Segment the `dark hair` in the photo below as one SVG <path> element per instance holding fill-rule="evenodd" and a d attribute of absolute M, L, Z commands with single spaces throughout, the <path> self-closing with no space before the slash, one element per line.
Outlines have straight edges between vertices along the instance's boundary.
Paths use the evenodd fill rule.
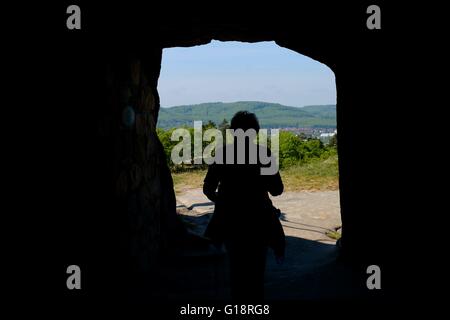
<path fill-rule="evenodd" d="M 230 128 L 235 130 L 237 129 L 241 129 L 245 131 L 249 129 L 253 129 L 257 132 L 258 132 L 260 128 L 258 120 L 255 114 L 247 111 L 238 111 L 233 117 L 231 121 Z"/>

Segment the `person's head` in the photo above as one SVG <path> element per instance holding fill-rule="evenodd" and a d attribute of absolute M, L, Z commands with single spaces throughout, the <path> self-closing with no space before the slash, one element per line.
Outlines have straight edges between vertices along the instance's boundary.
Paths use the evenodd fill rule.
<path fill-rule="evenodd" d="M 233 117 L 230 124 L 230 128 L 234 130 L 239 129 L 241 129 L 245 131 L 249 129 L 253 129 L 257 132 L 258 132 L 260 128 L 258 120 L 255 114 L 247 111 L 238 111 Z"/>

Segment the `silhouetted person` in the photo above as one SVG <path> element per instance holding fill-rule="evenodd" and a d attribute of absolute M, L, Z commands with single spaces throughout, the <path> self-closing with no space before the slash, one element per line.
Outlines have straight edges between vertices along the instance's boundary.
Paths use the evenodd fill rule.
<path fill-rule="evenodd" d="M 261 301 L 264 297 L 264 274 L 267 248 L 271 247 L 274 251 L 277 260 L 283 260 L 285 241 L 283 230 L 277 216 L 276 210 L 273 206 L 268 194 L 275 196 L 280 195 L 283 191 L 283 184 L 278 171 L 271 175 L 262 175 L 260 170 L 263 166 L 259 158 L 255 164 L 251 164 L 248 154 L 253 142 L 246 138 L 245 146 L 246 158 L 244 164 L 237 164 L 237 141 L 235 137 L 235 143 L 222 148 L 224 156 L 234 148 L 234 164 L 214 164 L 210 165 L 204 181 L 203 192 L 211 201 L 215 202 L 215 210 L 204 235 L 217 244 L 225 243 L 230 263 L 230 274 L 232 298 L 236 301 Z M 231 121 L 231 129 L 238 129 L 259 131 L 259 124 L 255 114 L 244 111 L 237 112 Z M 258 150 L 270 154 L 270 150 L 262 146 L 257 146 Z"/>

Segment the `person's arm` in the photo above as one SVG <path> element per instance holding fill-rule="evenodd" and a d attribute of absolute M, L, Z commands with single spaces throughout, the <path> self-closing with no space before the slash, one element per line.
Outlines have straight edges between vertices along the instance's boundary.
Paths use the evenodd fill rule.
<path fill-rule="evenodd" d="M 278 171 L 276 174 L 267 176 L 268 178 L 267 188 L 269 192 L 272 196 L 276 196 L 281 195 L 284 189 L 284 186 L 280 175 Z"/>
<path fill-rule="evenodd" d="M 218 173 L 219 169 L 216 164 L 213 164 L 209 166 L 208 171 L 204 180 L 203 188 L 203 192 L 212 202 L 216 202 L 217 198 L 217 192 L 216 192 L 219 182 L 219 175 Z"/>
<path fill-rule="evenodd" d="M 280 174 L 278 168 L 275 174 L 265 175 L 264 177 L 265 181 L 266 189 L 272 196 L 276 196 L 281 195 L 284 189 L 284 188 Z M 277 163 L 275 158 L 272 154 L 270 149 L 266 149 L 267 154 L 271 157 L 271 160 L 270 165 Z"/>

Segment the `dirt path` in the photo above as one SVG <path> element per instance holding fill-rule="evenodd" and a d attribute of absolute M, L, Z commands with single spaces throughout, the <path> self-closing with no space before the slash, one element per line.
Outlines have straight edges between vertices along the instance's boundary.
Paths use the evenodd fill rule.
<path fill-rule="evenodd" d="M 333 231 L 341 226 L 339 195 L 339 191 L 323 191 L 319 192 L 286 192 L 277 197 L 271 197 L 275 206 L 280 209 L 282 213 L 281 220 L 286 236 L 289 236 L 327 243 L 334 243 L 335 240 L 327 236 L 328 231 Z M 177 195 L 177 204 L 180 212 L 189 222 L 189 217 L 196 217 L 196 221 L 200 221 L 197 232 L 201 232 L 206 225 L 209 218 L 209 214 L 213 212 L 215 206 L 203 194 L 201 189 L 191 189 Z"/>
<path fill-rule="evenodd" d="M 339 191 L 322 191 L 318 192 L 287 192 L 280 196 L 272 198 L 275 206 L 281 209 L 282 213 L 281 220 L 286 236 L 286 252 L 284 264 L 280 265 L 276 264 L 272 251 L 268 252 L 265 281 L 265 295 L 268 300 L 326 299 L 358 297 L 364 292 L 362 284 L 355 280 L 354 273 L 337 260 L 338 250 L 335 244 L 336 240 L 327 235 L 327 231 L 338 229 L 341 225 L 339 195 Z M 214 208 L 214 204 L 209 201 L 203 194 L 201 189 L 192 189 L 177 195 L 177 210 L 190 229 L 201 235 L 206 227 Z M 228 288 L 227 281 L 218 282 L 227 271 L 226 262 L 211 264 L 216 267 L 204 267 L 205 271 L 198 266 L 190 268 L 190 273 L 195 285 L 189 285 L 189 296 L 193 298 L 192 287 L 199 286 L 199 280 L 204 278 L 208 270 L 212 275 L 210 283 L 214 283 L 213 288 L 218 291 L 215 297 L 227 297 Z M 206 282 L 204 291 L 199 290 L 198 297 L 213 297 L 214 293 Z M 183 278 L 183 283 L 186 283 L 185 273 L 178 271 Z M 202 275 L 194 276 L 195 272 Z"/>

